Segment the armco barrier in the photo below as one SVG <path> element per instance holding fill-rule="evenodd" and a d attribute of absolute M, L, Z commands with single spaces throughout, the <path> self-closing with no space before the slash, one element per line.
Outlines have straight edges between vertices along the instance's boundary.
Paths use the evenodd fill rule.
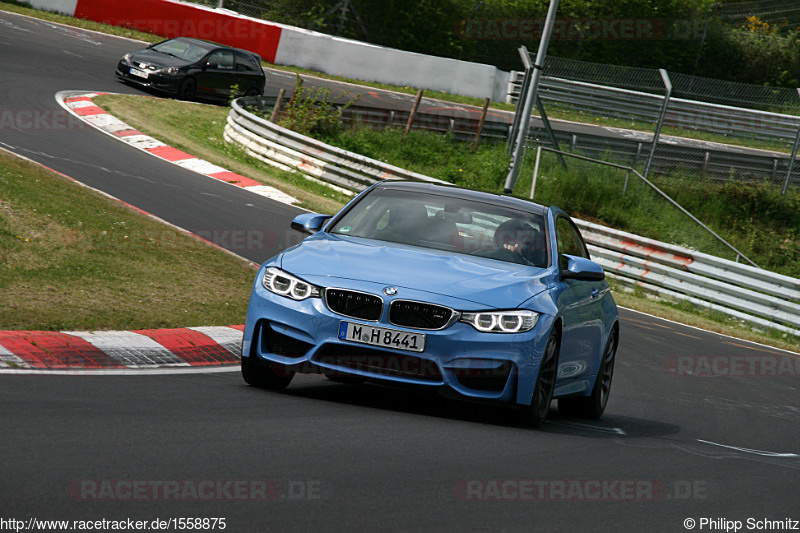
<path fill-rule="evenodd" d="M 628 286 L 639 285 L 644 289 L 672 299 L 687 300 L 719 311 L 747 322 L 800 336 L 800 280 L 746 265 L 583 221 L 576 221 L 588 245 L 593 259 L 604 267 L 609 276 Z"/>
<path fill-rule="evenodd" d="M 240 104 L 243 98 L 233 101 L 224 134 L 226 141 L 237 143 L 245 147 L 248 154 L 272 165 L 287 170 L 298 170 L 315 178 L 355 191 L 360 191 L 378 181 L 385 179 L 406 179 L 439 182 L 435 179 L 334 147 L 279 126 L 242 108 Z"/>
<path fill-rule="evenodd" d="M 671 299 L 684 300 L 707 307 L 760 327 L 774 329 L 800 337 L 800 280 L 742 264 L 583 221 L 576 220 L 588 245 L 593 259 L 603 266 L 609 276 L 624 285 L 635 286 Z M 297 170 L 314 177 L 356 191 L 360 191 L 381 179 L 409 179 L 437 182 L 441 181 L 339 149 L 278 126 L 243 109 L 239 99 L 233 102 L 225 132 L 225 140 L 243 145 L 250 155 L 286 170 Z"/>

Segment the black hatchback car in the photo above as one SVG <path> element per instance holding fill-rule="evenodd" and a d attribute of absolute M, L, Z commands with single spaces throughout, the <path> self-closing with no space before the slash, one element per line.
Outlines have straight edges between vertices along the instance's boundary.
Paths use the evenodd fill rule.
<path fill-rule="evenodd" d="M 227 101 L 231 96 L 254 96 L 263 94 L 265 75 L 262 69 L 260 56 L 251 52 L 197 39 L 177 37 L 125 54 L 117 66 L 115 75 L 119 80 L 148 88 L 187 100 L 206 98 Z M 236 95 L 231 94 L 232 87 L 238 87 Z"/>

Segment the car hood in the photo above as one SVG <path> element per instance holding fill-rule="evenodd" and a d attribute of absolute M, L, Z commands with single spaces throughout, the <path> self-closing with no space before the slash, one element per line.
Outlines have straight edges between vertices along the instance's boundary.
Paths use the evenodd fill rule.
<path fill-rule="evenodd" d="M 515 308 L 547 288 L 548 278 L 552 278 L 552 273 L 547 270 L 485 258 L 354 237 L 343 237 L 322 233 L 318 233 L 283 253 L 279 265 L 286 271 L 304 278 L 313 283 L 335 285 L 334 279 L 354 280 L 416 290 L 472 302 L 479 305 L 494 308 Z"/>
<path fill-rule="evenodd" d="M 191 64 L 193 62 L 188 61 L 150 49 L 142 49 L 131 53 L 130 57 L 130 61 L 136 63 L 144 63 L 158 67 L 180 67 Z"/>

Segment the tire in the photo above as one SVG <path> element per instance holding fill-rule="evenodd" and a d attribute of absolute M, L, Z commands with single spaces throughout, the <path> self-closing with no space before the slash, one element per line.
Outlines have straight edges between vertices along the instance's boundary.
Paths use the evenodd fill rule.
<path fill-rule="evenodd" d="M 557 373 L 560 344 L 560 332 L 555 328 L 551 333 L 545 348 L 533 393 L 531 405 L 525 409 L 525 422 L 532 427 L 539 427 L 546 419 L 554 393 Z"/>
<path fill-rule="evenodd" d="M 272 363 L 262 364 L 256 360 L 254 356 L 242 357 L 241 362 L 241 368 L 242 376 L 245 382 L 252 386 L 272 390 L 281 390 L 287 387 L 294 377 L 294 371 L 283 365 Z"/>
<path fill-rule="evenodd" d="M 248 90 L 247 91 L 244 95 L 244 96 L 248 97 L 259 96 L 262 94 L 256 88 L 252 88 Z"/>
<path fill-rule="evenodd" d="M 605 410 L 608 400 L 613 376 L 618 335 L 617 328 L 613 327 L 606 344 L 597 377 L 591 395 L 587 397 L 576 397 L 559 399 L 558 404 L 559 411 L 565 414 L 594 419 L 600 418 Z"/>
<path fill-rule="evenodd" d="M 197 94 L 197 84 L 196 80 L 192 77 L 186 77 L 182 82 L 179 89 L 178 94 L 178 99 L 190 101 L 194 100 Z"/>

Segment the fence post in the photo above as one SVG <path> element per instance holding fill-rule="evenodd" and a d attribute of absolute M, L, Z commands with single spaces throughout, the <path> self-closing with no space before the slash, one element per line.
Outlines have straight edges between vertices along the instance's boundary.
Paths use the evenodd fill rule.
<path fill-rule="evenodd" d="M 548 45 L 555 21 L 555 17 L 558 6 L 559 0 L 550 0 L 550 4 L 533 69 L 531 85 L 524 104 L 521 108 L 522 114 L 520 124 L 509 172 L 505 182 L 504 191 L 508 193 L 512 192 L 516 182 L 525 148 L 532 110 L 537 97 L 538 86 L 542 73 Z"/>
<path fill-rule="evenodd" d="M 272 112 L 270 118 L 270 122 L 274 123 L 280 111 L 281 103 L 282 105 L 282 100 L 285 94 L 285 89 L 281 88 Z"/>
<path fill-rule="evenodd" d="M 413 122 L 421 101 L 422 96 L 424 91 L 421 88 L 417 93 L 416 97 L 405 128 L 404 136 L 408 135 L 412 126 Z"/>
<path fill-rule="evenodd" d="M 664 101 L 654 135 L 650 152 L 643 174 L 645 178 L 647 177 L 654 158 L 655 152 L 662 127 L 671 95 L 672 89 L 672 85 L 667 71 L 663 69 L 659 69 L 663 81 L 666 89 Z"/>
<path fill-rule="evenodd" d="M 786 177 L 784 183 L 781 195 L 785 197 L 788 187 L 788 186 L 794 166 L 796 157 L 798 152 L 798 148 L 800 144 L 800 126 L 798 126 L 798 129 L 793 147 Z M 800 94 L 800 88 L 797 89 L 799 96 Z"/>
<path fill-rule="evenodd" d="M 533 173 L 532 179 L 532 183 L 530 195 L 530 199 L 533 199 L 538 176 L 540 162 L 542 150 L 541 144 L 537 148 L 536 158 Z"/>
<path fill-rule="evenodd" d="M 473 153 L 477 150 L 480 139 L 481 134 L 491 99 L 487 97 L 484 102 L 484 105 L 480 117 L 475 137 L 472 148 Z"/>

